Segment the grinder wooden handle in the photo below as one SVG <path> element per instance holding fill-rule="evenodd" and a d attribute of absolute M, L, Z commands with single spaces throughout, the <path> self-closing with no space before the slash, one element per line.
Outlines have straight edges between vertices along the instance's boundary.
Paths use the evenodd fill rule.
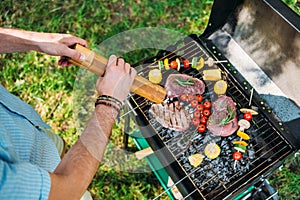
<path fill-rule="evenodd" d="M 133 92 L 141 96 L 146 98 L 155 103 L 160 103 L 164 100 L 166 96 L 166 89 L 158 85 L 151 83 L 150 81 L 139 75 L 136 75 L 136 76 L 133 83 L 131 88 L 131 92 Z M 108 61 L 108 59 L 78 44 L 74 48 L 86 56 L 84 61 L 77 61 L 70 58 L 69 61 L 75 65 L 79 66 L 91 72 L 100 76 L 104 75 L 106 65 Z"/>

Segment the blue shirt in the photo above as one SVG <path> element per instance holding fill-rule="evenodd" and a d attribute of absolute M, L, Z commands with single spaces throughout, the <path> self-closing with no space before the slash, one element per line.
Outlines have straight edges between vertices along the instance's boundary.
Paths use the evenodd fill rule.
<path fill-rule="evenodd" d="M 43 130 L 51 128 L 45 123 L 44 123 L 38 113 L 29 105 L 10 93 L 0 84 L 0 199 L 20 199 L 24 200 L 29 199 L 48 199 L 50 188 L 50 177 L 48 172 L 53 172 L 60 160 L 56 146 Z"/>

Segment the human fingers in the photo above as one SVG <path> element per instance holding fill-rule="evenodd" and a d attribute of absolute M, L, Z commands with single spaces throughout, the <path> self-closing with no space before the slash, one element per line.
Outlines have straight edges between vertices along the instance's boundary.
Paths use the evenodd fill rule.
<path fill-rule="evenodd" d="M 68 58 L 69 57 L 63 56 L 59 59 L 58 64 L 60 66 L 65 67 L 69 65 Z"/>
<path fill-rule="evenodd" d="M 70 52 L 69 53 L 67 49 L 65 52 L 66 53 L 61 53 L 63 54 L 67 55 L 66 56 L 61 56 L 59 62 L 58 60 L 58 65 L 63 66 L 63 67 L 72 65 L 73 64 L 69 62 L 69 58 L 73 58 L 71 59 L 79 61 L 83 61 L 85 60 L 85 56 L 81 53 L 75 50 L 74 50 Z M 68 57 L 67 53 L 68 54 L 70 55 Z"/>
<path fill-rule="evenodd" d="M 122 67 L 124 67 L 125 63 L 124 59 L 120 58 L 118 58 L 117 61 L 117 66 Z"/>
<path fill-rule="evenodd" d="M 131 67 L 129 63 L 125 63 L 125 67 L 124 65 L 125 71 L 127 73 L 131 73 Z"/>
<path fill-rule="evenodd" d="M 117 62 L 117 57 L 115 55 L 111 55 L 109 58 L 107 65 L 107 67 L 116 66 Z"/>
<path fill-rule="evenodd" d="M 64 38 L 60 39 L 59 43 L 65 44 L 65 45 L 70 47 L 71 46 L 75 45 L 76 44 L 80 44 L 81 46 L 88 47 L 87 41 L 81 38 L 74 36 L 70 34 L 59 34 L 63 36 L 62 37 Z"/>
<path fill-rule="evenodd" d="M 74 49 L 68 48 L 70 47 L 67 47 L 63 48 L 63 51 L 61 56 L 72 58 L 73 60 L 80 61 L 84 61 L 85 59 L 84 53 L 83 55 L 81 52 L 80 52 Z"/>
<path fill-rule="evenodd" d="M 134 68 L 130 67 L 130 76 L 133 80 L 134 79 L 137 73 L 137 72 Z"/>
<path fill-rule="evenodd" d="M 59 48 L 57 51 L 59 56 L 61 56 L 61 62 L 58 64 L 65 65 L 63 66 L 72 64 L 69 62 L 68 61 L 67 57 L 74 59 L 72 60 L 82 61 L 85 59 L 84 55 L 75 49 L 71 48 L 76 44 L 79 44 L 85 47 L 87 47 L 88 46 L 87 41 L 81 38 L 68 34 L 58 34 L 61 35 L 63 38 L 57 43 L 60 43 L 58 47 Z"/>

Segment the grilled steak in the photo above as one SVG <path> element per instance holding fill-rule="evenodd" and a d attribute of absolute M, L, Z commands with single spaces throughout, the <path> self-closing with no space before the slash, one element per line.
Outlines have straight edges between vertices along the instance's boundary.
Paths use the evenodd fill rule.
<path fill-rule="evenodd" d="M 178 102 L 173 102 L 175 103 L 167 104 L 153 104 L 150 109 L 149 111 L 150 113 L 163 127 L 168 128 L 172 130 L 179 131 L 184 131 L 188 129 L 189 129 L 191 121 L 191 117 L 187 110 L 186 110 L 180 106 Z"/>
<path fill-rule="evenodd" d="M 165 86 L 167 92 L 167 96 L 170 98 L 177 97 L 184 93 L 186 94 L 190 94 L 194 95 L 199 94 L 203 94 L 205 90 L 205 85 L 203 81 L 199 79 L 183 74 L 172 74 L 168 76 Z"/>
<path fill-rule="evenodd" d="M 207 125 L 208 130 L 213 134 L 216 135 L 225 137 L 230 135 L 234 133 L 238 128 L 238 120 L 236 114 L 236 107 L 234 102 L 230 97 L 223 95 L 221 95 L 212 105 L 212 113 L 208 120 Z"/>

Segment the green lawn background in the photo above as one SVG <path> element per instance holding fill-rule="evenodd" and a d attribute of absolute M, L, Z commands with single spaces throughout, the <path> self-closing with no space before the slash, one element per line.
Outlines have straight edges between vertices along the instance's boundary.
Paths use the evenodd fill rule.
<path fill-rule="evenodd" d="M 207 24 L 212 4 L 212 0 L 168 1 L 153 1 L 147 0 L 143 1 L 137 0 L 119 1 L 115 0 L 111 1 L 89 0 L 82 1 L 68 0 L 63 1 L 47 0 L 31 0 L 27 1 L 3 0 L 0 3 L 1 14 L 0 23 L 1 27 L 11 27 L 46 32 L 70 33 L 86 39 L 92 49 L 106 39 L 124 31 L 145 27 L 158 27 L 171 29 L 187 35 L 193 33 L 200 35 Z M 8 54 L 0 55 L 0 82 L 9 90 L 33 106 L 47 123 L 52 126 L 54 131 L 63 136 L 70 146 L 79 138 L 74 118 L 73 107 L 74 98 L 73 89 L 78 70 L 77 67 L 62 68 L 57 66 L 58 58 L 35 52 Z M 133 174 L 115 169 L 103 164 L 90 185 L 89 190 L 95 199 L 150 199 L 160 194 L 163 190 L 152 172 L 137 173 Z M 271 183 L 276 186 L 282 199 L 296 199 L 300 194 L 299 179 L 299 157 L 293 157 L 284 164 L 281 170 L 276 170 L 270 177 Z M 112 138 L 114 145 L 122 148 L 122 122 L 114 126 Z M 299 0 L 285 0 L 295 11 L 299 13 Z M 130 140 L 129 149 L 136 150 L 135 146 Z M 135 55 L 133 59 L 137 60 L 146 55 Z M 169 199 L 166 195 L 161 199 Z"/>

